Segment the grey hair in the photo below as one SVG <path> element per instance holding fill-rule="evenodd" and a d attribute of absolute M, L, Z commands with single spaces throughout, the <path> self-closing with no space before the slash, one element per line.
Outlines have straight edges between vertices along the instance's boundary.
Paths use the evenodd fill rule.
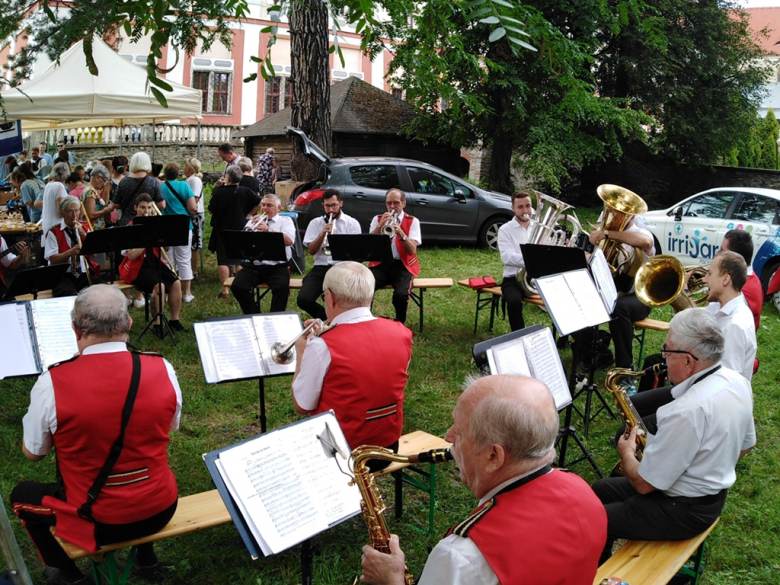
<path fill-rule="evenodd" d="M 56 163 L 52 168 L 50 172 L 49 179 L 53 181 L 63 182 L 67 179 L 70 174 L 70 168 L 68 164 L 64 163 Z"/>
<path fill-rule="evenodd" d="M 699 361 L 705 364 L 715 363 L 723 358 L 725 341 L 722 331 L 715 320 L 706 310 L 699 308 L 690 308 L 676 314 L 670 322 L 669 334 L 673 339 L 678 349 L 686 351 L 697 357 Z"/>
<path fill-rule="evenodd" d="M 247 157 L 240 157 L 236 163 L 243 172 L 252 171 L 254 167 L 252 160 Z"/>
<path fill-rule="evenodd" d="M 152 173 L 152 165 L 148 153 L 140 151 L 135 153 L 131 158 L 129 165 L 129 171 L 132 173 L 139 171 L 144 171 L 147 173 Z"/>
<path fill-rule="evenodd" d="M 277 206 L 277 207 L 281 208 L 281 200 L 277 195 L 268 193 L 270 194 L 265 194 L 262 199 L 269 199 L 274 200 Z"/>
<path fill-rule="evenodd" d="M 474 439 L 476 449 L 481 450 L 493 444 L 502 445 L 510 460 L 516 463 L 527 463 L 531 461 L 545 459 L 554 453 L 554 447 L 559 428 L 559 418 L 551 392 L 549 395 L 549 402 L 547 408 L 508 396 L 492 393 L 484 397 L 476 406 L 469 417 L 469 429 Z M 478 381 L 479 377 L 469 376 L 466 381 L 467 387 Z"/>
<path fill-rule="evenodd" d="M 231 165 L 226 168 L 225 174 L 227 178 L 228 178 L 231 184 L 238 184 L 241 180 L 243 176 L 243 172 L 239 166 L 235 165 Z"/>
<path fill-rule="evenodd" d="M 266 154 L 274 154 L 275 152 L 274 148 L 270 147 L 266 149 Z"/>
<path fill-rule="evenodd" d="M 368 268 L 360 263 L 349 261 L 337 263 L 327 271 L 323 284 L 323 291 L 330 290 L 336 302 L 342 307 L 346 308 L 369 307 L 373 299 L 375 282 L 374 276 Z"/>
<path fill-rule="evenodd" d="M 101 164 L 98 164 L 91 169 L 90 178 L 101 177 L 107 181 L 110 180 L 111 177 L 107 167 Z"/>
<path fill-rule="evenodd" d="M 80 206 L 80 201 L 76 196 L 68 195 L 61 199 L 59 207 L 61 214 L 64 215 L 69 209 L 73 204 Z"/>
<path fill-rule="evenodd" d="M 91 335 L 108 338 L 123 335 L 129 335 L 130 329 L 130 321 L 127 309 L 126 297 L 119 289 L 113 286 L 102 284 L 97 284 L 87 287 L 78 293 L 71 314 L 71 318 L 76 328 L 84 336 Z"/>

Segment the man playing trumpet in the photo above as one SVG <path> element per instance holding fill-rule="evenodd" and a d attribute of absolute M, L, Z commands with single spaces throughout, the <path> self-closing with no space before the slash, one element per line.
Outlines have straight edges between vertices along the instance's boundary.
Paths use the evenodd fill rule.
<path fill-rule="evenodd" d="M 314 218 L 308 225 L 303 242 L 310 254 L 314 256 L 314 266 L 304 278 L 297 302 L 299 307 L 311 315 L 314 319 L 326 320 L 326 310 L 317 302 L 323 290 L 323 281 L 328 270 L 337 263 L 331 256 L 322 251 L 328 236 L 333 233 L 344 234 L 360 234 L 361 230 L 359 222 L 343 212 L 343 199 L 341 193 L 334 189 L 329 189 L 324 192 L 322 200 L 326 216 Z"/>
<path fill-rule="evenodd" d="M 318 335 L 296 341 L 296 368 L 292 385 L 292 394 L 296 412 L 313 415 L 333 409 L 351 449 L 366 444 L 381 446 L 397 451 L 399 439 L 402 433 L 404 391 L 407 379 L 412 347 L 412 331 L 396 322 L 372 316 L 370 309 L 374 292 L 374 279 L 368 268 L 356 262 L 346 261 L 334 265 L 324 277 L 325 311 L 331 327 Z"/>
<path fill-rule="evenodd" d="M 393 285 L 392 301 L 398 322 L 405 323 L 407 314 L 408 302 L 413 280 L 421 271 L 416 251 L 422 242 L 419 220 L 404 212 L 407 203 L 405 193 L 396 187 L 387 191 L 385 198 L 387 212 L 381 216 L 374 217 L 369 230 L 371 234 L 383 234 L 385 230 L 392 231 L 391 240 L 393 262 L 370 263 L 370 270 L 374 276 L 376 289 L 381 289 L 388 285 Z"/>

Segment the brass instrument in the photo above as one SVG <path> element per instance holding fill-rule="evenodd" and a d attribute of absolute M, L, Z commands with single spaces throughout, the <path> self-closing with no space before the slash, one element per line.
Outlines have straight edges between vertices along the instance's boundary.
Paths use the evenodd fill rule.
<path fill-rule="evenodd" d="M 647 205 L 643 199 L 631 191 L 616 185 L 604 184 L 597 187 L 597 193 L 604 203 L 603 217 L 600 225 L 597 229 L 601 231 L 623 231 L 633 216 L 644 214 L 647 210 Z M 610 239 L 604 239 L 598 244 L 612 270 L 613 274 L 625 272 L 629 275 L 635 274 L 641 264 L 642 258 L 641 250 L 635 248 L 631 265 L 628 270 L 624 270 L 625 266 L 631 258 L 622 244 Z"/>
<path fill-rule="evenodd" d="M 678 259 L 669 255 L 659 255 L 653 257 L 643 266 L 638 271 L 635 278 L 635 292 L 638 299 L 645 305 L 655 308 L 671 304 L 675 312 L 705 304 L 707 299 L 706 288 L 700 275 L 703 269 L 706 275 L 706 268 L 698 267 L 686 282 L 686 269 Z M 695 290 L 696 296 L 691 296 L 690 290 Z M 705 294 L 701 297 L 702 290 Z"/>
<path fill-rule="evenodd" d="M 161 247 L 160 249 L 163 256 L 167 264 L 173 273 L 176 279 L 179 279 L 178 271 L 174 265 L 171 261 L 165 249 Z M 153 200 L 152 203 L 152 210 L 151 214 L 154 216 L 161 216 L 162 213 Z"/>
<path fill-rule="evenodd" d="M 624 377 L 640 377 L 650 373 L 661 374 L 666 368 L 666 364 L 657 364 L 643 371 L 634 371 L 627 368 L 616 368 L 608 371 L 604 384 L 605 388 L 613 395 L 621 418 L 628 433 L 634 427 L 638 428 L 637 438 L 638 442 L 636 453 L 637 460 L 642 461 L 644 448 L 646 447 L 648 431 L 632 403 L 628 397 L 623 387 L 619 385 L 618 379 Z M 620 476 L 624 475 L 622 459 L 613 467 L 612 476 Z"/>
<path fill-rule="evenodd" d="M 391 213 L 391 217 L 388 221 L 383 224 L 381 229 L 381 233 L 386 236 L 391 237 L 395 234 L 394 224 L 396 223 L 397 217 L 397 213 L 393 210 Z"/>
<path fill-rule="evenodd" d="M 691 272 L 686 285 L 687 294 L 691 300 L 696 306 L 703 307 L 708 304 L 708 287 L 703 278 L 708 274 L 709 265 L 699 265 L 695 266 L 685 266 L 686 275 Z"/>
<path fill-rule="evenodd" d="M 278 341 L 271 345 L 271 356 L 274 362 L 282 365 L 286 365 L 292 362 L 296 358 L 295 344 L 301 337 L 306 336 L 317 326 L 322 327 L 317 334 L 318 336 L 328 328 L 321 319 L 315 319 L 297 335 L 293 339 L 286 343 Z"/>
<path fill-rule="evenodd" d="M 389 544 L 390 534 L 384 518 L 385 506 L 374 477 L 368 469 L 367 462 L 373 459 L 393 462 L 410 463 L 441 463 L 454 460 L 450 449 L 430 451 L 408 456 L 398 455 L 387 449 L 381 447 L 364 445 L 357 448 L 352 452 L 350 459 L 350 467 L 354 476 L 349 485 L 357 485 L 362 496 L 361 509 L 368 528 L 371 545 L 374 549 L 389 555 Z M 415 580 L 406 567 L 404 579 L 406 585 L 414 585 Z"/>
<path fill-rule="evenodd" d="M 244 226 L 243 231 L 251 231 L 253 232 L 258 231 L 258 227 L 261 225 L 267 224 L 268 220 L 267 214 L 263 214 L 259 216 L 256 215 L 251 217 Z"/>
<path fill-rule="evenodd" d="M 581 228 L 581 224 L 575 215 L 560 215 L 565 211 L 573 207 L 571 205 L 539 192 L 535 191 L 537 201 L 536 218 L 529 237 L 528 244 L 548 245 L 574 247 Z M 526 296 L 534 296 L 539 294 L 535 286 L 528 277 L 525 267 L 521 267 L 517 272 L 517 279 Z M 567 244 L 566 230 L 556 229 L 560 220 L 571 222 L 574 228 Z"/>
<path fill-rule="evenodd" d="M 81 204 L 81 208 L 85 219 L 90 231 L 94 230 L 93 229 L 93 226 L 89 218 L 89 216 L 86 209 L 84 201 L 82 199 Z"/>
<path fill-rule="evenodd" d="M 328 242 L 328 234 L 326 233 L 321 246 L 320 250 L 323 254 L 327 256 L 333 255 Z M 330 213 L 326 223 L 331 223 L 333 220 L 333 215 L 334 214 Z M 332 229 L 330 233 L 335 235 L 336 231 L 336 224 L 334 223 Z"/>
<path fill-rule="evenodd" d="M 71 269 L 74 277 L 78 278 L 80 272 L 80 268 L 81 256 L 77 254 L 72 260 L 72 264 Z M 77 221 L 74 230 L 76 235 L 77 243 L 80 247 L 82 244 L 82 240 L 78 228 L 82 226 L 80 226 L 78 220 Z M 89 264 L 87 264 L 85 272 L 88 282 L 91 287 L 92 281 L 90 273 L 90 269 Z"/>

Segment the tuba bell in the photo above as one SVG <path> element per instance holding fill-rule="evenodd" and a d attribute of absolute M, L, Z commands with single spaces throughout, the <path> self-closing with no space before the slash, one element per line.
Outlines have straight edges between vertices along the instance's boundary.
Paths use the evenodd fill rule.
<path fill-rule="evenodd" d="M 535 222 L 529 236 L 528 244 L 563 246 L 574 247 L 581 228 L 580 223 L 576 215 L 562 215 L 567 210 L 574 206 L 534 190 L 537 200 Z M 527 275 L 526 269 L 522 266 L 517 273 L 517 279 L 525 295 L 530 296 L 539 295 L 538 291 Z M 571 223 L 573 227 L 572 234 L 568 235 L 564 227 L 558 223 L 562 221 Z"/>
<path fill-rule="evenodd" d="M 656 308 L 671 304 L 676 312 L 697 306 L 685 292 L 686 278 L 685 268 L 679 260 L 673 256 L 667 255 L 659 255 L 653 257 L 639 269 L 635 277 L 635 293 L 637 298 L 648 307 Z"/>
<path fill-rule="evenodd" d="M 647 205 L 641 197 L 629 190 L 616 185 L 604 184 L 597 187 L 597 192 L 604 205 L 602 220 L 597 229 L 601 231 L 624 231 L 633 216 L 647 213 Z M 599 246 L 602 250 L 614 274 L 621 272 L 627 263 L 632 259 L 621 243 L 606 239 L 599 242 Z M 637 271 L 642 259 L 641 251 L 636 249 L 633 255 L 633 261 L 628 271 L 629 276 Z"/>

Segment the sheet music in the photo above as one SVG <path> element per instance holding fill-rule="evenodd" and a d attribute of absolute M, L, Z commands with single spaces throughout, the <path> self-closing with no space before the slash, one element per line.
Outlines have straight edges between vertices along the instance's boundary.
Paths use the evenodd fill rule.
<path fill-rule="evenodd" d="M 556 408 L 560 410 L 569 404 L 572 400 L 565 374 L 555 342 L 550 329 L 546 328 L 537 333 L 526 336 L 522 338 L 534 378 L 544 382 L 550 390 L 556 403 Z"/>
<path fill-rule="evenodd" d="M 488 361 L 491 373 L 496 374 L 512 374 L 516 375 L 533 376 L 527 360 L 523 340 L 526 338 L 522 337 L 491 347 L 487 352 Z"/>
<path fill-rule="evenodd" d="M 300 318 L 294 314 L 266 315 L 253 315 L 252 320 L 259 347 L 259 353 L 262 363 L 262 367 L 266 375 L 294 374 L 295 370 L 296 359 L 287 365 L 277 364 L 271 357 L 271 346 L 278 341 L 286 344 L 302 331 Z"/>
<path fill-rule="evenodd" d="M 607 312 L 612 313 L 618 298 L 618 293 L 612 276 L 610 267 L 606 260 L 602 250 L 600 248 L 596 248 L 590 259 L 589 266 L 596 285 L 601 293 Z"/>
<path fill-rule="evenodd" d="M 236 319 L 235 320 L 217 321 L 206 323 L 206 329 L 212 350 L 212 355 L 217 381 L 258 377 L 263 374 L 260 362 L 260 349 L 251 319 Z"/>
<path fill-rule="evenodd" d="M 61 297 L 63 298 L 41 299 L 30 302 L 42 371 L 47 371 L 48 367 L 62 361 L 70 359 L 79 351 L 75 335 L 72 329 L 71 313 L 76 297 Z"/>
<path fill-rule="evenodd" d="M 0 353 L 0 380 L 6 377 L 30 375 L 36 374 L 40 372 L 30 338 L 30 328 L 26 303 L 11 303 L 0 306 L 0 328 L 3 332 L 3 349 Z"/>
<path fill-rule="evenodd" d="M 536 285 L 560 334 L 565 335 L 592 326 L 598 325 L 609 321 L 610 317 L 587 269 L 579 269 L 556 275 L 536 279 Z"/>
<path fill-rule="evenodd" d="M 325 434 L 326 426 L 344 453 L 349 456 L 350 451 L 333 412 L 331 411 L 260 436 L 222 451 L 216 461 L 217 468 L 256 541 L 265 555 L 278 553 L 360 512 L 361 495 L 357 487 L 349 485 L 349 478 L 340 471 L 347 468 L 347 462 L 340 455 L 332 456 L 331 451 L 316 436 Z"/>
<path fill-rule="evenodd" d="M 575 300 L 580 307 L 583 313 L 588 319 L 588 325 L 595 325 L 610 321 L 610 316 L 606 311 L 602 297 L 599 294 L 590 275 L 587 270 L 577 270 L 564 273 L 565 279 L 573 295 Z"/>

